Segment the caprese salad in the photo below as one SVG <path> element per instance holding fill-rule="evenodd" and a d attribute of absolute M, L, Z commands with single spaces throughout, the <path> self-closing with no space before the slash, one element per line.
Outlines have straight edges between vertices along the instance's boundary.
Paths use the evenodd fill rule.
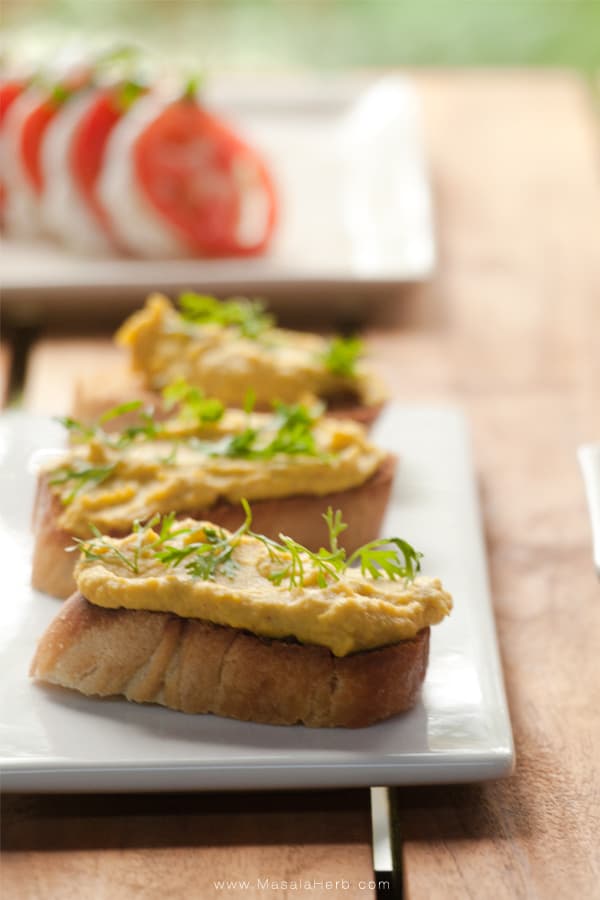
<path fill-rule="evenodd" d="M 20 238 L 46 234 L 75 249 L 92 253 L 122 252 L 150 258 L 194 256 L 246 256 L 265 252 L 276 224 L 277 206 L 274 182 L 260 154 L 204 104 L 193 80 L 179 86 L 145 83 L 134 78 L 109 77 L 104 69 L 79 65 L 55 79 L 0 77 L 0 214 L 7 233 Z"/>

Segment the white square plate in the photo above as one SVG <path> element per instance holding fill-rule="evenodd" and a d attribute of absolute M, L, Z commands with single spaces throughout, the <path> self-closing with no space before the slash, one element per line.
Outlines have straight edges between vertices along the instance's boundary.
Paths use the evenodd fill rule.
<path fill-rule="evenodd" d="M 257 259 L 181 260 L 152 261 L 124 258 L 84 258 L 49 242 L 26 243 L 6 240 L 2 251 L 3 291 L 6 307 L 32 301 L 59 308 L 80 299 L 82 290 L 109 305 L 129 304 L 154 289 L 200 288 L 217 292 L 284 294 L 328 287 L 338 309 L 350 289 L 354 294 L 426 278 L 434 271 L 435 253 L 430 191 L 420 136 L 418 100 L 413 86 L 403 78 L 391 76 L 366 85 L 364 79 L 276 79 L 246 83 L 225 81 L 207 87 L 207 103 L 228 119 L 263 153 L 278 186 L 281 220 L 268 255 Z"/>
<path fill-rule="evenodd" d="M 3 603 L 0 607 L 0 630 L 3 662 L 0 698 L 2 713 L 1 766 L 5 790 L 44 791 L 86 791 L 232 789 L 363 786 L 475 781 L 509 774 L 513 765 L 513 744 L 496 642 L 476 490 L 464 420 L 455 410 L 390 407 L 375 426 L 374 439 L 401 457 L 384 533 L 404 536 L 425 554 L 424 572 L 440 575 L 456 601 L 451 617 L 432 629 L 430 664 L 420 700 L 413 711 L 362 730 L 279 727 L 243 723 L 207 715 L 187 715 L 155 706 L 137 705 L 118 698 L 101 700 L 31 683 L 26 673 L 38 638 L 60 607 L 58 602 L 29 588 L 31 540 L 28 527 L 35 480 L 26 463 L 35 449 L 56 445 L 62 438 L 59 427 L 31 415 L 15 413 L 0 418 L 0 482 Z"/>

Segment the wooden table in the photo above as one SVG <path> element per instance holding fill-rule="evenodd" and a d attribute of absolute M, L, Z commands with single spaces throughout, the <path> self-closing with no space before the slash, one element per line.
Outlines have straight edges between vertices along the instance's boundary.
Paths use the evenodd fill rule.
<path fill-rule="evenodd" d="M 570 74 L 525 72 L 417 73 L 437 202 L 441 259 L 438 277 L 427 287 L 410 290 L 378 312 L 366 331 L 373 358 L 401 402 L 456 402 L 466 410 L 472 425 L 498 630 L 517 749 L 517 770 L 513 778 L 483 785 L 397 789 L 397 839 L 402 845 L 404 895 L 412 900 L 596 898 L 600 881 L 600 720 L 600 588 L 593 574 L 587 516 L 575 456 L 577 443 L 600 437 L 600 146 L 594 108 L 585 83 Z M 40 898 L 292 897 L 374 897 L 374 890 L 357 887 L 372 878 L 367 791 L 274 794 L 4 797 L 4 879 L 7 897 Z M 40 330 L 31 342 L 25 363 L 24 405 L 46 413 L 67 409 L 72 372 L 108 348 L 98 337 L 84 347 L 75 335 L 60 336 Z M 264 891 L 257 888 L 257 878 L 317 881 L 347 879 L 351 890 Z M 248 879 L 250 888 L 215 889 L 214 879 Z M 0 371 L 5 379 L 9 357 L 2 351 Z"/>

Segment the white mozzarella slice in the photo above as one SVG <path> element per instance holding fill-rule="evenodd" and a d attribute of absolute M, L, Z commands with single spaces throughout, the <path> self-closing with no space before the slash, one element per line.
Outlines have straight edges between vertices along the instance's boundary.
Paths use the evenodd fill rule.
<path fill-rule="evenodd" d="M 241 247 L 255 247 L 262 242 L 267 231 L 271 205 L 269 196 L 261 181 L 258 167 L 253 163 L 247 160 L 241 159 L 234 164 L 234 176 L 240 192 L 241 203 L 239 216 L 236 229 L 236 239 Z"/>
<path fill-rule="evenodd" d="M 30 88 L 22 93 L 11 105 L 6 115 L 4 126 L 4 138 L 5 170 L 4 181 L 6 193 L 5 216 L 5 226 L 8 234 L 18 238 L 27 238 L 36 236 L 40 230 L 40 220 L 39 197 L 23 164 L 20 148 L 22 126 L 29 115 L 42 99 L 38 89 Z"/>
<path fill-rule="evenodd" d="M 44 189 L 41 200 L 41 215 L 43 224 L 50 234 L 76 250 L 92 254 L 102 255 L 111 252 L 111 241 L 81 192 L 73 176 L 70 164 L 70 149 L 74 133 L 81 119 L 95 99 L 97 91 L 91 90 L 75 96 L 66 103 L 50 124 L 42 148 L 42 166 L 44 174 Z"/>
<path fill-rule="evenodd" d="M 168 258 L 190 256 L 190 251 L 174 229 L 149 202 L 139 184 L 133 161 L 133 146 L 138 136 L 158 116 L 166 101 L 161 97 L 151 94 L 140 99 L 115 127 L 108 141 L 103 170 L 99 183 L 99 197 L 110 218 L 117 241 L 134 254 L 149 258 Z"/>

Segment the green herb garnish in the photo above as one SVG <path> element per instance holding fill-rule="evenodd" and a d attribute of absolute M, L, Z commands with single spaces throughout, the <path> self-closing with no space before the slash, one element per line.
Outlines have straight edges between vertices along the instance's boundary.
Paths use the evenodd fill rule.
<path fill-rule="evenodd" d="M 356 365 L 363 352 L 363 344 L 359 337 L 349 337 L 335 336 L 331 340 L 325 353 L 323 354 L 322 359 L 326 367 L 331 373 L 344 377 L 353 377 L 356 373 Z"/>
<path fill-rule="evenodd" d="M 98 419 L 98 424 L 103 424 L 114 419 L 131 412 L 138 411 L 143 407 L 143 402 L 140 400 L 135 400 L 122 403 L 105 411 Z"/>
<path fill-rule="evenodd" d="M 99 561 L 113 556 L 135 574 L 139 574 L 139 561 L 143 552 L 169 569 L 182 566 L 193 579 L 213 580 L 219 573 L 232 579 L 238 567 L 232 553 L 245 533 L 259 540 L 267 549 L 270 560 L 279 567 L 266 577 L 277 587 L 286 583 L 290 588 L 303 586 L 308 575 L 316 573 L 317 583 L 322 588 L 341 579 L 346 571 L 356 563 L 360 565 L 361 573 L 375 579 L 383 578 L 412 580 L 420 570 L 422 554 L 405 541 L 397 537 L 377 539 L 362 546 L 347 557 L 345 549 L 339 546 L 338 538 L 347 527 L 339 510 L 334 513 L 331 506 L 323 516 L 329 532 L 329 547 L 314 552 L 282 533 L 277 541 L 251 531 L 252 513 L 247 500 L 241 499 L 245 520 L 235 532 L 229 533 L 215 525 L 204 528 L 202 540 L 185 543 L 173 543 L 178 536 L 192 534 L 191 527 L 181 527 L 173 512 L 161 518 L 158 513 L 144 524 L 134 522 L 133 532 L 138 537 L 129 556 L 115 545 L 114 540 L 103 535 L 95 526 L 89 524 L 94 538 L 87 540 L 76 539 L 74 549 L 79 548 L 87 561 Z"/>
<path fill-rule="evenodd" d="M 240 432 L 212 441 L 196 441 L 196 446 L 207 454 L 242 459 L 271 459 L 278 454 L 315 456 L 319 454 L 314 433 L 314 426 L 322 411 L 321 406 L 309 409 L 301 404 L 274 403 L 275 432 L 265 445 L 264 431 L 250 424 Z M 152 409 L 144 409 L 142 401 L 131 401 L 107 410 L 92 426 L 68 417 L 57 419 L 79 442 L 86 443 L 96 440 L 113 449 L 124 449 L 138 439 L 155 440 L 170 436 L 160 423 L 156 423 Z M 197 388 L 180 379 L 163 390 L 162 395 L 168 409 L 177 405 L 179 414 L 185 419 L 195 420 L 200 424 L 209 424 L 219 421 L 224 416 L 225 408 L 219 400 L 207 397 Z M 113 435 L 104 431 L 103 425 L 119 417 L 134 412 L 138 412 L 138 421 Z M 168 464 L 175 462 L 179 440 L 174 440 L 172 451 L 162 461 Z M 255 397 L 254 392 L 248 391 L 245 401 L 246 414 L 250 416 Z"/>
<path fill-rule="evenodd" d="M 56 83 L 52 88 L 50 96 L 50 102 L 56 106 L 60 106 L 66 102 L 74 93 L 74 89 L 62 83 Z"/>
<path fill-rule="evenodd" d="M 204 541 L 191 543 L 181 547 L 170 545 L 158 550 L 155 554 L 156 558 L 165 565 L 172 567 L 178 566 L 182 561 L 186 560 L 185 569 L 190 576 L 204 580 L 213 580 L 217 573 L 223 574 L 230 578 L 234 576 L 238 564 L 232 558 L 233 551 L 239 537 L 248 529 L 245 524 L 231 536 L 219 528 L 204 528 Z"/>
<path fill-rule="evenodd" d="M 253 388 L 249 388 L 246 393 L 244 398 L 243 409 L 246 414 L 250 415 L 254 409 L 256 402 L 256 393 Z"/>
<path fill-rule="evenodd" d="M 89 527 L 94 537 L 91 539 L 86 540 L 74 538 L 75 544 L 67 548 L 67 551 L 79 550 L 87 561 L 102 561 L 108 556 L 112 556 L 117 559 L 136 575 L 138 572 L 138 554 L 134 552 L 133 558 L 129 558 L 118 549 L 114 544 L 110 543 L 95 525 L 89 522 Z"/>
<path fill-rule="evenodd" d="M 201 423 L 212 423 L 220 420 L 225 412 L 225 408 L 222 402 L 215 398 L 206 397 L 201 390 L 188 384 L 185 379 L 181 378 L 163 389 L 162 394 L 166 407 L 170 409 L 177 405 L 182 416 L 189 419 L 194 419 Z"/>
<path fill-rule="evenodd" d="M 141 436 L 149 440 L 156 438 L 159 434 L 159 429 L 154 420 L 152 408 L 143 409 L 143 401 L 130 401 L 108 409 L 100 416 L 94 424 L 89 425 L 70 417 L 55 417 L 57 421 L 65 427 L 79 443 L 87 443 L 96 439 L 110 447 L 120 449 L 124 448 Z M 122 416 L 139 410 L 138 422 L 119 431 L 114 438 L 104 431 L 103 427 L 106 423 Z"/>
<path fill-rule="evenodd" d="M 184 292 L 179 298 L 180 314 L 185 321 L 197 324 L 217 324 L 226 327 L 236 327 L 244 337 L 255 339 L 273 325 L 273 317 L 265 312 L 265 307 L 263 301 L 244 298 L 233 298 L 221 301 L 211 295 L 202 295 L 192 292 Z"/>
<path fill-rule="evenodd" d="M 74 487 L 69 494 L 61 498 L 62 504 L 67 505 L 72 502 L 75 496 L 85 487 L 89 485 L 97 486 L 103 482 L 111 476 L 115 470 L 116 464 L 111 464 L 103 466 L 90 466 L 80 463 L 74 463 L 73 466 L 64 466 L 56 469 L 53 476 L 49 481 L 49 485 L 56 485 L 73 483 Z"/>
<path fill-rule="evenodd" d="M 133 80 L 128 79 L 122 82 L 118 87 L 116 97 L 117 104 L 120 110 L 127 112 L 131 107 L 147 90 L 146 86 Z"/>
<path fill-rule="evenodd" d="M 247 427 L 242 431 L 229 437 L 214 450 L 211 453 L 212 456 L 223 456 L 248 459 L 257 458 L 259 452 L 256 448 L 256 441 L 259 435 L 259 431 L 251 427 Z"/>
<path fill-rule="evenodd" d="M 58 416 L 53 418 L 72 434 L 75 439 L 82 442 L 88 442 L 96 435 L 96 426 L 89 426 L 84 423 L 69 416 L 59 417 Z"/>
<path fill-rule="evenodd" d="M 97 421 L 96 435 L 100 434 L 104 442 L 110 446 L 120 449 L 127 447 L 138 438 L 142 437 L 147 440 L 152 440 L 158 438 L 159 430 L 154 420 L 153 410 L 143 408 L 143 401 L 128 401 L 104 412 Z M 132 412 L 139 412 L 139 418 L 138 422 L 121 430 L 116 438 L 112 440 L 101 428 L 105 423 Z"/>
<path fill-rule="evenodd" d="M 189 76 L 185 84 L 181 96 L 184 101 L 195 101 L 202 85 L 203 79 L 203 75 L 196 73 Z"/>
<path fill-rule="evenodd" d="M 405 541 L 399 538 L 382 538 L 368 543 L 357 549 L 347 559 L 345 549 L 339 546 L 338 537 L 347 527 L 339 510 L 335 514 L 330 506 L 323 516 L 328 527 L 329 539 L 329 548 L 321 548 L 315 553 L 288 536 L 281 534 L 279 542 L 253 533 L 267 548 L 271 561 L 281 566 L 267 577 L 277 586 L 287 582 L 289 587 L 303 586 L 307 568 L 316 573 L 318 585 L 323 589 L 330 582 L 339 580 L 347 569 L 358 562 L 362 574 L 377 579 L 386 576 L 392 580 L 401 579 L 412 580 L 420 570 L 421 554 Z"/>
<path fill-rule="evenodd" d="M 232 579 L 237 569 L 237 564 L 233 558 L 233 552 L 242 536 L 249 532 L 252 516 L 249 504 L 243 498 L 242 503 L 246 519 L 237 530 L 230 534 L 219 528 L 210 526 L 204 529 L 202 541 L 193 541 L 183 545 L 169 543 L 179 536 L 192 533 L 190 527 L 178 527 L 174 511 L 162 518 L 157 514 L 144 524 L 135 521 L 132 532 L 138 536 L 130 555 L 125 554 L 115 545 L 114 540 L 102 534 L 95 525 L 89 524 L 94 538 L 87 540 L 75 539 L 75 545 L 68 550 L 79 549 L 87 561 L 102 561 L 108 557 L 116 558 L 133 573 L 139 575 L 139 561 L 144 549 L 152 559 L 170 568 L 175 568 L 183 563 L 185 570 L 191 577 L 211 581 L 220 573 Z M 158 526 L 158 533 L 151 531 Z"/>
<path fill-rule="evenodd" d="M 292 404 L 274 403 L 276 417 L 277 429 L 271 441 L 264 446 L 260 444 L 261 432 L 257 429 L 249 426 L 241 432 L 227 439 L 222 448 L 213 452 L 213 455 L 224 455 L 229 457 L 251 459 L 271 459 L 278 454 L 314 456 L 318 454 L 314 432 L 314 425 L 321 410 L 312 411 L 301 404 Z"/>

